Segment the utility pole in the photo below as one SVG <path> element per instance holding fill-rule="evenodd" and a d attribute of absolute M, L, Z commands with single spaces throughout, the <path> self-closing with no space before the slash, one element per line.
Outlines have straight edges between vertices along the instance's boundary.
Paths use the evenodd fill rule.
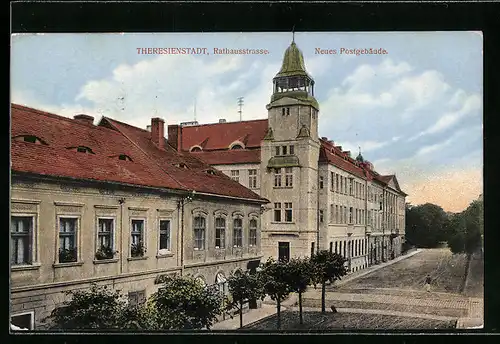
<path fill-rule="evenodd" d="M 241 123 L 242 119 L 242 109 L 244 102 L 244 97 L 240 97 L 239 96 L 238 101 L 237 103 L 239 107 L 238 114 L 239 112 L 240 121 Z"/>

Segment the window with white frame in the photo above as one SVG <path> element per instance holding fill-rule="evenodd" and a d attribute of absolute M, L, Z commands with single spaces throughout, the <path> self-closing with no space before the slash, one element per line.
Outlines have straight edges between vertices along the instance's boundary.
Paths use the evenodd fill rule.
<path fill-rule="evenodd" d="M 293 220 L 293 210 L 292 203 L 290 202 L 286 202 L 285 205 L 285 222 L 292 222 Z"/>
<path fill-rule="evenodd" d="M 336 179 L 335 185 L 336 183 L 335 191 L 338 192 L 339 190 L 339 175 L 337 174 L 335 174 L 335 181 Z"/>
<path fill-rule="evenodd" d="M 236 218 L 234 219 L 233 220 L 233 247 L 242 247 L 242 242 L 243 222 L 241 218 Z"/>
<path fill-rule="evenodd" d="M 340 223 L 339 212 L 339 206 L 337 205 L 335 205 L 335 223 Z"/>
<path fill-rule="evenodd" d="M 321 176 L 319 178 L 319 188 L 322 189 L 324 188 L 324 178 L 325 177 Z"/>
<path fill-rule="evenodd" d="M 288 147 L 286 146 L 282 146 L 282 155 L 284 156 L 288 154 L 288 150 L 287 152 Z"/>
<path fill-rule="evenodd" d="M 193 245 L 194 250 L 204 250 L 205 248 L 205 239 L 206 225 L 206 221 L 205 217 L 201 216 L 196 216 L 194 219 L 194 247 Z"/>
<path fill-rule="evenodd" d="M 274 203 L 274 222 L 281 222 L 281 203 Z"/>
<path fill-rule="evenodd" d="M 140 305 L 145 303 L 146 301 L 146 291 L 144 290 L 140 291 L 128 292 L 128 299 L 129 305 L 134 306 Z"/>
<path fill-rule="evenodd" d="M 167 253 L 171 251 L 171 221 L 167 219 L 160 219 L 159 224 L 159 254 L 163 254 Z"/>
<path fill-rule="evenodd" d="M 249 246 L 254 247 L 252 246 L 257 246 L 257 228 L 258 224 L 257 219 L 250 219 L 249 224 Z"/>
<path fill-rule="evenodd" d="M 249 175 L 249 188 L 257 188 L 257 170 L 255 169 L 251 169 L 248 171 Z"/>
<path fill-rule="evenodd" d="M 144 241 L 144 237 L 145 219 L 131 219 L 131 238 L 130 257 L 143 257 L 145 253 Z"/>
<path fill-rule="evenodd" d="M 59 217 L 59 263 L 63 263 L 76 262 L 78 258 L 77 247 L 77 233 L 78 219 L 74 217 Z"/>
<path fill-rule="evenodd" d="M 231 179 L 237 182 L 239 182 L 239 170 L 231 170 Z"/>
<path fill-rule="evenodd" d="M 353 179 L 351 178 L 348 179 L 349 195 L 352 196 L 354 195 L 353 183 Z"/>
<path fill-rule="evenodd" d="M 285 186 L 288 187 L 293 187 L 293 169 L 292 167 L 288 167 L 286 168 L 285 169 Z"/>
<path fill-rule="evenodd" d="M 225 248 L 225 232 L 226 222 L 225 218 L 221 217 L 217 217 L 215 220 L 215 248 L 216 248 L 220 249 Z"/>
<path fill-rule="evenodd" d="M 33 240 L 34 218 L 31 216 L 11 216 L 11 245 L 12 249 L 11 254 L 11 265 L 27 265 L 32 264 L 33 260 L 32 244 Z"/>
<path fill-rule="evenodd" d="M 99 260 L 102 259 L 112 259 L 114 256 L 113 244 L 114 220 L 113 218 L 98 218 L 97 241 L 95 258 Z"/>
<path fill-rule="evenodd" d="M 274 187 L 281 187 L 282 185 L 282 173 L 281 168 L 275 168 L 274 171 Z"/>
<path fill-rule="evenodd" d="M 280 156 L 281 155 L 280 152 L 280 146 L 276 146 L 275 149 L 275 154 L 276 156 Z M 284 112 L 284 107 L 283 110 Z"/>

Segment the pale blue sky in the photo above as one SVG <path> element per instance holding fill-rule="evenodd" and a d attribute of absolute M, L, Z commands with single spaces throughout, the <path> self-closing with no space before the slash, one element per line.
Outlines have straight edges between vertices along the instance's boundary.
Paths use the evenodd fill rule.
<path fill-rule="evenodd" d="M 315 91 L 320 107 L 320 135 L 325 136 L 357 154 L 358 146 L 362 147 L 363 154 L 381 173 L 396 173 L 403 188 L 410 194 L 409 201 L 416 203 L 434 202 L 449 210 L 461 210 L 482 192 L 482 102 L 483 94 L 482 35 L 476 32 L 362 33 L 311 33 L 297 32 L 294 39 L 304 55 L 306 68 L 316 81 Z M 98 118 L 104 115 L 142 127 L 148 124 L 152 116 L 162 116 L 168 124 L 194 120 L 193 105 L 196 99 L 196 119 L 202 123 L 216 122 L 220 117 L 232 121 L 238 120 L 237 97 L 244 97 L 243 119 L 267 118 L 265 105 L 269 102 L 273 77 L 278 72 L 284 52 L 292 38 L 290 33 L 184 33 L 128 34 L 21 34 L 12 36 L 11 81 L 11 98 L 13 102 L 68 116 L 83 112 Z M 243 48 L 268 49 L 269 55 L 138 55 L 136 48 L 183 47 L 220 48 Z M 317 55 L 314 49 L 366 48 L 384 48 L 388 55 Z"/>

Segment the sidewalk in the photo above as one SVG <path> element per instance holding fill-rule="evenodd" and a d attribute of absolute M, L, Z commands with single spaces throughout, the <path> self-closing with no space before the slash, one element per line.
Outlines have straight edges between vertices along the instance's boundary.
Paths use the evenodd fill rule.
<path fill-rule="evenodd" d="M 261 307 L 256 309 L 252 309 L 243 314 L 243 326 L 245 326 L 262 319 L 272 315 L 276 313 L 276 306 L 262 303 Z M 213 325 L 211 329 L 216 330 L 235 330 L 240 328 L 240 321 L 239 314 L 235 314 L 234 317 L 217 323 Z M 283 306 L 281 310 L 284 310 Z"/>

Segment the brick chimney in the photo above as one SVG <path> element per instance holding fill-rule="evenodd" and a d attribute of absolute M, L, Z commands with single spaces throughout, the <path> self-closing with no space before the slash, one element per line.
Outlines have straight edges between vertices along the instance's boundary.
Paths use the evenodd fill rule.
<path fill-rule="evenodd" d="M 178 151 L 182 151 L 182 126 L 178 125 L 169 125 L 168 128 L 168 141 L 169 145 Z"/>
<path fill-rule="evenodd" d="M 164 120 L 160 118 L 152 118 L 151 121 L 151 140 L 161 149 L 165 148 L 164 147 Z"/>
<path fill-rule="evenodd" d="M 84 114 L 78 114 L 73 117 L 74 119 L 75 120 L 79 122 L 91 125 L 93 125 L 94 119 L 94 117 Z"/>

